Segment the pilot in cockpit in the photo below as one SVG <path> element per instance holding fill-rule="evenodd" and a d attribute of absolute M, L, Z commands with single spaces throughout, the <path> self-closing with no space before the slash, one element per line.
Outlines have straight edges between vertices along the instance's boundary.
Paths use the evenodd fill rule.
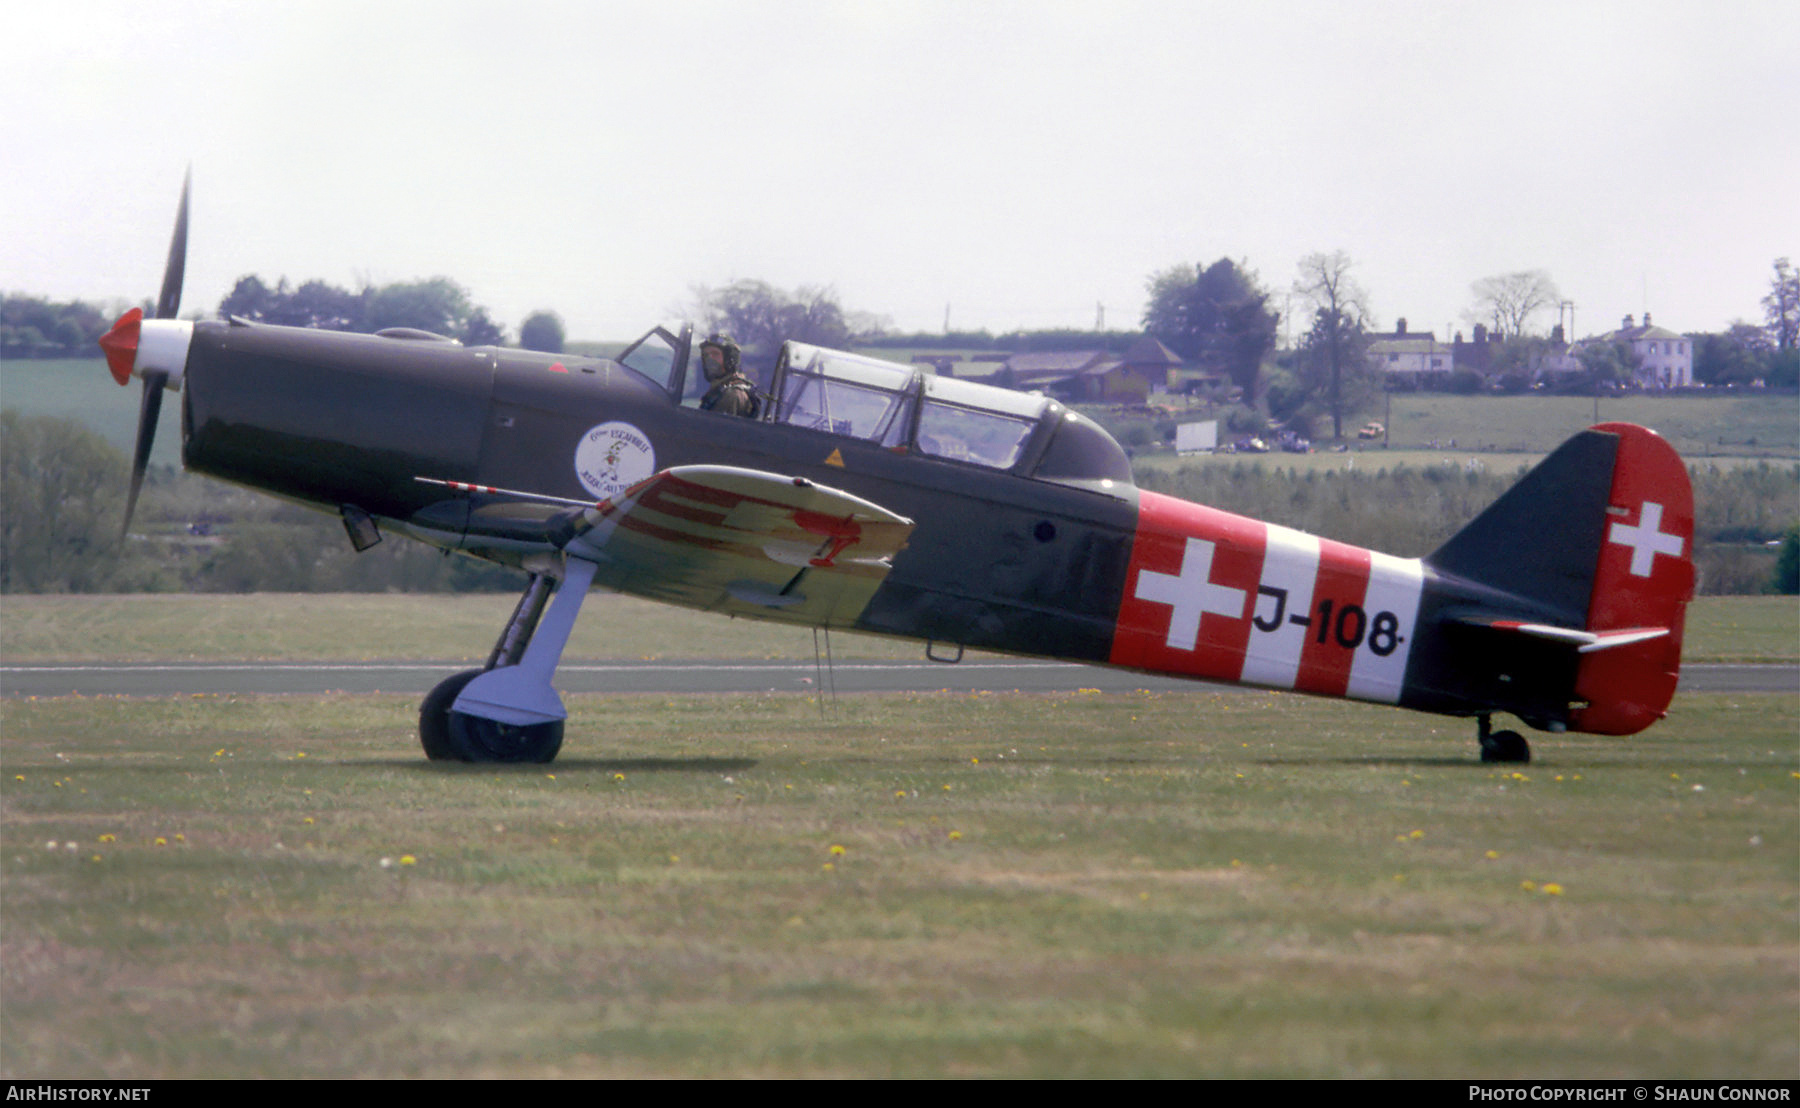
<path fill-rule="evenodd" d="M 702 342 L 700 349 L 703 373 L 710 386 L 700 401 L 700 409 L 755 418 L 758 407 L 754 382 L 741 372 L 741 350 L 730 336 L 715 332 Z"/>

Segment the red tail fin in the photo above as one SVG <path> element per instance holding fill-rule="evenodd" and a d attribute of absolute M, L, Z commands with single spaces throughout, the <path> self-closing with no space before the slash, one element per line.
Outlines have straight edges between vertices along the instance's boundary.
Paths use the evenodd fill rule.
<path fill-rule="evenodd" d="M 1606 522 L 1585 628 L 1594 633 L 1662 629 L 1668 633 L 1652 637 L 1616 636 L 1617 646 L 1604 639 L 1581 650 L 1575 695 L 1587 705 L 1572 712 L 1571 729 L 1598 734 L 1632 734 L 1663 717 L 1677 684 L 1685 607 L 1695 583 L 1692 553 L 1694 515 L 1691 486 L 1684 464 L 1670 445 L 1653 432 L 1632 424 L 1606 423 L 1593 429 L 1619 435 Z"/>

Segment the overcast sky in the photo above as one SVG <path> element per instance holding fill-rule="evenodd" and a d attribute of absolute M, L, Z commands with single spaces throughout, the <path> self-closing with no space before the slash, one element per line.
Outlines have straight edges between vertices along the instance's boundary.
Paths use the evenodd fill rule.
<path fill-rule="evenodd" d="M 353 285 L 450 275 L 513 332 L 532 309 L 559 311 L 572 338 L 627 338 L 680 309 L 694 287 L 757 277 L 782 287 L 832 285 L 847 308 L 885 315 L 903 329 L 974 328 L 1063 327 L 1137 327 L 1152 273 L 1226 256 L 1249 264 L 1282 305 L 1303 254 L 1347 251 L 1380 325 L 1461 329 L 1478 277 L 1543 268 L 1575 306 L 1578 333 L 1610 329 L 1629 311 L 1682 331 L 1760 319 L 1774 257 L 1800 257 L 1800 4 L 1789 0 L 1550 2 L 979 0 L 600 2 L 331 0 L 59 2 L 9 5 L 0 28 L 0 288 L 59 299 L 145 298 L 156 294 L 183 171 L 193 165 L 193 216 L 184 310 L 210 313 L 242 274 Z"/>

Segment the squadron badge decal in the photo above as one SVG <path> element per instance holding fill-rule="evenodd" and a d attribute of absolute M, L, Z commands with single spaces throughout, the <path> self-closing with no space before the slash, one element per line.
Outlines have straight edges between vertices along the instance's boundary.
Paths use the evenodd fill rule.
<path fill-rule="evenodd" d="M 591 428 L 578 443 L 574 457 L 574 468 L 584 487 L 599 499 L 611 498 L 626 488 L 653 475 L 656 471 L 654 444 L 636 427 L 626 422 L 610 421 Z"/>

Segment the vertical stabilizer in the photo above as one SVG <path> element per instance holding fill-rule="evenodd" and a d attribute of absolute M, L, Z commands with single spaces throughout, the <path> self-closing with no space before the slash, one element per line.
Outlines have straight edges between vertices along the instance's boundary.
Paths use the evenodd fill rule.
<path fill-rule="evenodd" d="M 1467 714 L 1507 710 L 1539 728 L 1609 734 L 1633 734 L 1663 716 L 1677 684 L 1685 605 L 1692 592 L 1693 497 L 1686 469 L 1673 449 L 1652 431 L 1632 424 L 1608 423 L 1585 430 L 1554 452 L 1470 524 L 1424 560 L 1429 574 L 1420 632 L 1433 640 L 1432 647 L 1416 651 L 1408 676 L 1408 706 Z"/>

